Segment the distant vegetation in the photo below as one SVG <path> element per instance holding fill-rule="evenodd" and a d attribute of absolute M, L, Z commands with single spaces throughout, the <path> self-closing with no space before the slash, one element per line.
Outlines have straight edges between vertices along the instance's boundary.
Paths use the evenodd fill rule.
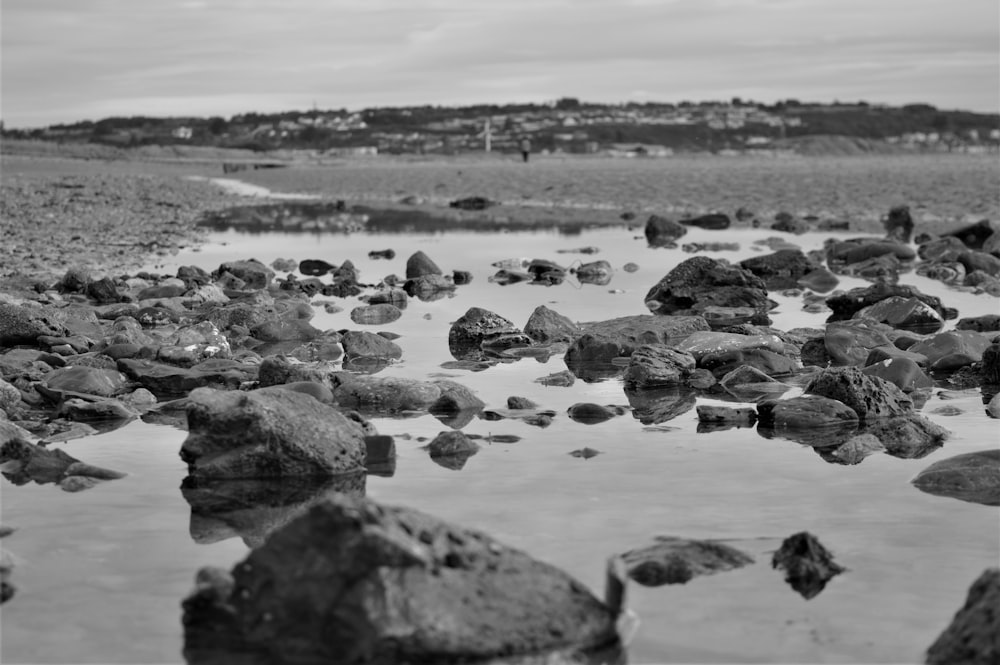
<path fill-rule="evenodd" d="M 512 152 L 520 138 L 530 137 L 535 151 L 587 153 L 603 151 L 628 155 L 660 156 L 687 151 L 772 151 L 785 149 L 796 137 L 815 136 L 851 137 L 856 145 L 883 145 L 905 150 L 984 152 L 997 150 L 1000 143 L 1000 115 L 940 110 L 926 103 L 894 107 L 863 102 L 820 104 L 789 99 L 770 105 L 744 100 L 661 103 L 592 104 L 570 97 L 548 104 L 386 107 L 351 111 L 344 109 L 241 114 L 231 117 L 114 117 L 28 130 L 3 130 L 1 136 L 123 147 L 151 145 L 190 145 L 258 150 L 296 149 L 335 154 L 420 153 L 449 154 L 485 150 L 488 134 L 491 150 Z"/>

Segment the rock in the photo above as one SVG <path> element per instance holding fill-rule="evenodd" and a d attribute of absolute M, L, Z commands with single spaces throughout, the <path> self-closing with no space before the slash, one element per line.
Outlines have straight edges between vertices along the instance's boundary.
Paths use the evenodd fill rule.
<path fill-rule="evenodd" d="M 870 433 L 862 433 L 852 437 L 838 447 L 834 451 L 824 458 L 837 463 L 848 465 L 859 464 L 863 459 L 872 454 L 885 451 L 885 447 L 877 437 Z"/>
<path fill-rule="evenodd" d="M 990 337 L 986 334 L 965 330 L 957 330 L 939 333 L 930 338 L 915 344 L 907 350 L 927 356 L 928 367 L 932 371 L 949 372 L 982 361 L 984 352 L 991 344 Z"/>
<path fill-rule="evenodd" d="M 951 623 L 928 649 L 925 664 L 930 665 L 995 665 L 1000 657 L 1000 614 L 997 610 L 1000 605 L 1000 568 L 993 567 L 985 570 L 975 581 L 970 588 L 964 605 L 956 614 Z"/>
<path fill-rule="evenodd" d="M 407 279 L 413 279 L 423 277 L 430 275 L 443 275 L 442 270 L 422 251 L 417 251 L 408 258 L 406 265 L 406 270 L 405 275 Z"/>
<path fill-rule="evenodd" d="M 572 420 L 586 424 L 595 424 L 600 423 L 623 414 L 616 408 L 609 406 L 605 406 L 592 403 L 577 403 L 570 406 L 567 413 Z"/>
<path fill-rule="evenodd" d="M 696 576 L 713 574 L 743 567 L 754 562 L 750 556 L 741 551 L 719 542 L 710 540 L 691 540 L 677 537 L 657 536 L 651 545 L 642 548 L 630 550 L 621 555 L 629 578 L 644 586 L 661 586 L 665 584 L 685 584 Z"/>
<path fill-rule="evenodd" d="M 368 359 L 398 359 L 402 357 L 402 349 L 395 343 L 379 335 L 365 331 L 347 331 L 343 336 L 341 341 L 346 358 L 351 359 L 363 358 Z"/>
<path fill-rule="evenodd" d="M 762 279 L 767 289 L 776 290 L 794 288 L 800 279 L 820 267 L 799 249 L 783 249 L 771 254 L 753 257 L 739 262 L 740 266 Z"/>
<path fill-rule="evenodd" d="M 224 262 L 213 274 L 217 276 L 227 272 L 243 281 L 248 289 L 264 289 L 268 287 L 273 279 L 275 274 L 272 270 L 262 263 L 255 260 Z"/>
<path fill-rule="evenodd" d="M 459 457 L 463 458 L 459 467 L 449 465 L 449 468 L 461 468 L 467 459 L 479 451 L 479 445 L 470 439 L 463 432 L 452 430 L 439 433 L 426 447 L 432 459 L 447 457 Z"/>
<path fill-rule="evenodd" d="M 368 305 L 390 304 L 401 310 L 405 309 L 408 304 L 409 297 L 404 290 L 400 288 L 393 287 L 391 288 L 385 288 L 375 292 L 368 299 Z"/>
<path fill-rule="evenodd" d="M 680 220 L 680 224 L 687 226 L 693 226 L 708 230 L 724 230 L 730 227 L 731 221 L 728 215 L 720 213 L 711 213 L 692 218 L 684 219 Z"/>
<path fill-rule="evenodd" d="M 575 450 L 570 452 L 569 455 L 573 457 L 585 459 L 589 459 L 595 457 L 601 453 L 601 451 L 587 447 Z"/>
<path fill-rule="evenodd" d="M 1000 332 L 1000 315 L 992 314 L 988 314 L 979 316 L 962 318 L 955 325 L 956 330 L 968 330 L 978 332 Z"/>
<path fill-rule="evenodd" d="M 772 568 L 784 570 L 786 582 L 796 591 L 806 599 L 811 599 L 822 591 L 830 579 L 846 571 L 846 569 L 834 562 L 832 555 L 813 535 L 806 532 L 799 532 L 785 539 L 772 558 Z"/>
<path fill-rule="evenodd" d="M 102 480 L 121 478 L 127 474 L 82 463 L 59 448 L 51 449 L 31 443 L 18 436 L 8 437 L 4 436 L 0 451 L 0 465 L 4 465 L 3 475 L 14 484 L 19 485 L 32 481 L 39 484 L 60 483 L 68 477 L 76 476 Z"/>
<path fill-rule="evenodd" d="M 625 394 L 632 409 L 634 418 L 644 425 L 656 425 L 676 418 L 695 408 L 697 400 L 697 394 L 691 389 L 685 386 L 671 386 L 667 387 L 637 390 L 633 388 L 625 388 Z"/>
<path fill-rule="evenodd" d="M 892 346 L 891 340 L 874 324 L 863 321 L 829 323 L 824 334 L 824 347 L 832 363 L 839 366 L 860 366 L 867 360 L 873 349 L 880 347 Z"/>
<path fill-rule="evenodd" d="M 965 251 L 958 255 L 957 260 L 964 268 L 967 274 L 971 274 L 977 272 L 981 272 L 992 277 L 1000 276 L 1000 258 L 983 252 L 973 251 Z"/>
<path fill-rule="evenodd" d="M 819 429 L 854 424 L 859 421 L 858 414 L 851 408 L 838 400 L 818 395 L 803 395 L 785 400 L 768 400 L 757 403 L 758 417 L 763 425 L 780 429 Z"/>
<path fill-rule="evenodd" d="M 841 294 L 830 296 L 825 303 L 833 312 L 829 320 L 836 321 L 851 318 L 857 311 L 887 298 L 894 296 L 905 298 L 916 298 L 929 306 L 946 319 L 951 318 L 941 304 L 940 299 L 934 296 L 924 294 L 915 287 L 879 283 L 866 287 L 858 287 Z"/>
<path fill-rule="evenodd" d="M 0 411 L 9 415 L 18 408 L 21 403 L 21 394 L 20 390 L 11 384 L 0 378 Z"/>
<path fill-rule="evenodd" d="M 869 365 L 862 370 L 865 375 L 877 377 L 894 384 L 906 394 L 923 388 L 930 388 L 934 386 L 934 381 L 925 374 L 916 362 L 909 358 L 899 357 L 890 359 Z"/>
<path fill-rule="evenodd" d="M 471 211 L 484 210 L 488 208 L 499 204 L 484 197 L 480 196 L 473 196 L 454 200 L 449 203 L 449 207 L 464 210 Z"/>
<path fill-rule="evenodd" d="M 398 377 L 378 377 L 342 372 L 333 376 L 334 398 L 341 407 L 360 410 L 366 413 L 397 413 L 401 411 L 427 410 L 445 395 L 450 390 L 457 404 L 467 404 L 471 407 L 474 402 L 458 399 L 467 397 L 458 393 L 455 383 L 450 381 L 430 382 Z M 472 394 L 471 399 L 479 401 Z"/>
<path fill-rule="evenodd" d="M 865 431 L 877 437 L 885 447 L 887 454 L 900 458 L 909 459 L 921 458 L 941 447 L 950 434 L 944 428 L 921 416 L 914 414 L 906 414 L 897 416 L 877 419 L 866 424 Z"/>
<path fill-rule="evenodd" d="M 189 368 L 183 368 L 147 360 L 123 358 L 117 361 L 118 369 L 129 378 L 138 383 L 159 397 L 175 397 L 183 395 L 198 387 L 216 387 L 226 389 L 237 389 L 245 382 L 257 379 L 257 367 L 233 360 L 215 359 L 206 360 Z"/>
<path fill-rule="evenodd" d="M 334 270 L 338 267 L 323 260 L 314 260 L 308 259 L 300 262 L 298 267 L 300 274 L 312 276 L 322 276 Z"/>
<path fill-rule="evenodd" d="M 45 376 L 43 383 L 44 388 L 56 394 L 60 394 L 68 392 L 81 393 L 106 397 L 111 397 L 124 391 L 127 379 L 119 371 L 80 366 L 72 366 L 54 370 Z"/>
<path fill-rule="evenodd" d="M 254 338 L 263 342 L 311 341 L 320 337 L 322 332 L 303 319 L 273 319 L 253 326 L 250 331 Z"/>
<path fill-rule="evenodd" d="M 796 361 L 781 354 L 762 348 L 746 349 L 704 354 L 697 363 L 699 367 L 710 371 L 719 379 L 742 367 L 751 367 L 769 377 L 794 375 L 800 367 Z"/>
<path fill-rule="evenodd" d="M 333 653 L 341 663 L 382 662 L 456 662 L 543 651 L 570 646 L 583 649 L 617 643 L 613 612 L 569 576 L 516 550 L 507 548 L 481 533 L 452 526 L 412 509 L 384 507 L 367 500 L 329 494 L 304 514 L 278 530 L 234 568 L 232 576 L 203 568 L 196 591 L 184 601 L 185 653 L 189 661 L 199 652 L 215 650 L 224 653 L 239 644 L 241 651 L 264 659 L 303 663 L 329 662 Z"/>
<path fill-rule="evenodd" d="M 264 358 L 260 363 L 258 373 L 258 380 L 261 387 L 278 386 L 285 384 L 304 382 L 313 382 L 331 388 L 332 384 L 329 377 L 335 366 L 327 362 L 306 363 L 294 358 L 289 358 L 283 355 L 274 355 Z"/>
<path fill-rule="evenodd" d="M 645 226 L 644 233 L 649 245 L 653 247 L 662 247 L 670 244 L 687 233 L 687 228 L 681 224 L 672 220 L 656 215 L 651 215 L 648 219 Z"/>
<path fill-rule="evenodd" d="M 757 413 L 752 407 L 734 408 L 730 407 L 707 405 L 697 405 L 696 410 L 699 422 L 706 423 L 729 423 L 747 427 L 751 426 L 757 420 Z"/>
<path fill-rule="evenodd" d="M 534 381 L 546 386 L 567 387 L 574 385 L 576 378 L 574 374 L 568 370 L 558 372 L 541 377 Z"/>
<path fill-rule="evenodd" d="M 85 294 L 95 302 L 102 304 L 118 303 L 122 298 L 117 289 L 115 282 L 110 277 L 105 277 L 88 283 L 85 289 Z"/>
<path fill-rule="evenodd" d="M 996 232 L 989 220 L 985 219 L 973 224 L 953 231 L 944 235 L 944 237 L 953 237 L 959 240 L 967 247 L 971 249 L 981 249 L 984 245 Z"/>
<path fill-rule="evenodd" d="M 649 290 L 645 298 L 646 307 L 658 315 L 696 313 L 707 306 L 736 307 L 749 307 L 764 313 L 772 307 L 763 281 L 748 270 L 703 256 L 695 256 L 679 264 Z"/>
<path fill-rule="evenodd" d="M 455 290 L 455 283 L 443 275 L 429 274 L 417 278 L 409 279 L 403 284 L 403 289 L 405 293 L 411 296 L 427 302 L 437 300 L 443 298 L 448 294 Z"/>
<path fill-rule="evenodd" d="M 439 380 L 434 383 L 441 391 L 441 396 L 430 405 L 428 411 L 453 428 L 464 426 L 485 407 L 485 403 L 470 389 L 456 382 L 447 380 Z"/>
<path fill-rule="evenodd" d="M 882 323 L 886 323 L 894 328 L 924 334 L 936 333 L 944 326 L 944 318 L 931 307 L 917 298 L 904 298 L 897 296 L 891 296 L 872 305 L 863 308 L 854 314 L 853 319 L 869 319 Z"/>
<path fill-rule="evenodd" d="M 1000 393 L 996 393 L 990 400 L 987 405 L 987 413 L 991 418 L 1000 419 Z"/>
<path fill-rule="evenodd" d="M 797 280 L 796 284 L 820 294 L 828 293 L 834 289 L 839 285 L 839 279 L 830 271 L 822 267 L 818 267 L 809 272 Z"/>
<path fill-rule="evenodd" d="M 334 399 L 332 391 L 328 386 L 323 383 L 315 381 L 298 381 L 258 388 L 258 391 L 262 391 L 285 390 L 307 395 L 312 397 L 323 404 L 334 404 Z"/>
<path fill-rule="evenodd" d="M 856 238 L 832 243 L 826 248 L 826 257 L 828 265 L 833 269 L 837 267 L 846 266 L 889 255 L 900 261 L 913 261 L 916 257 L 916 252 L 907 245 L 891 240 L 883 240 L 867 238 Z"/>
<path fill-rule="evenodd" d="M 11 347 L 22 344 L 34 344 L 38 337 L 46 335 L 60 335 L 65 332 L 64 328 L 52 320 L 46 310 L 39 307 L 0 302 L 0 347 Z"/>
<path fill-rule="evenodd" d="M 189 474 L 194 477 L 227 479 L 296 476 L 331 476 L 364 470 L 365 457 L 364 433 L 358 423 L 346 417 L 339 411 L 307 395 L 290 391 L 223 392 L 209 389 L 198 389 L 191 392 L 186 409 L 189 433 L 181 448 L 181 458 L 187 463 Z"/>
<path fill-rule="evenodd" d="M 455 359 L 461 359 L 471 354 L 474 355 L 481 351 L 483 344 L 491 339 L 510 334 L 523 334 L 510 321 L 488 310 L 477 307 L 471 307 L 465 314 L 452 324 L 448 337 L 449 349 Z"/>
<path fill-rule="evenodd" d="M 840 401 L 855 411 L 861 421 L 866 422 L 874 419 L 909 414 L 912 410 L 912 402 L 897 386 L 877 377 L 870 377 L 853 367 L 821 369 L 804 388 L 804 393 L 823 396 Z"/>
<path fill-rule="evenodd" d="M 1000 506 L 1000 450 L 990 449 L 955 456 L 936 462 L 919 473 L 912 481 L 917 488 L 927 493 L 939 496 L 946 496 L 970 502 L 993 506 Z"/>
<path fill-rule="evenodd" d="M 607 285 L 611 281 L 614 271 L 609 262 L 605 260 L 599 260 L 581 264 L 576 268 L 570 270 L 581 284 Z"/>
<path fill-rule="evenodd" d="M 579 326 L 568 318 L 540 304 L 531 314 L 524 328 L 523 332 L 538 343 L 569 342 L 581 333 Z"/>
<path fill-rule="evenodd" d="M 393 322 L 397 320 L 402 316 L 402 312 L 394 305 L 387 303 L 356 307 L 350 313 L 350 317 L 353 322 L 362 325 L 380 325 Z"/>
<path fill-rule="evenodd" d="M 711 331 L 693 334 L 677 344 L 677 348 L 691 354 L 697 361 L 707 355 L 738 351 L 745 351 L 757 349 L 766 349 L 773 352 L 780 353 L 784 351 L 784 344 L 780 338 L 775 335 L 747 335 L 732 333 Z"/>
<path fill-rule="evenodd" d="M 886 238 L 902 243 L 910 243 L 914 228 L 914 222 L 910 214 L 909 207 L 904 205 L 892 208 L 883 223 L 886 233 Z"/>
<path fill-rule="evenodd" d="M 625 370 L 623 381 L 626 387 L 645 389 L 682 383 L 688 373 L 695 368 L 696 362 L 694 356 L 685 351 L 664 345 L 644 345 L 635 350 L 629 358 L 629 363 Z"/>
<path fill-rule="evenodd" d="M 140 413 L 117 400 L 109 399 L 90 400 L 90 399 L 71 398 L 64 400 L 56 411 L 56 416 L 76 421 L 88 422 L 110 420 L 127 420 L 137 417 Z"/>

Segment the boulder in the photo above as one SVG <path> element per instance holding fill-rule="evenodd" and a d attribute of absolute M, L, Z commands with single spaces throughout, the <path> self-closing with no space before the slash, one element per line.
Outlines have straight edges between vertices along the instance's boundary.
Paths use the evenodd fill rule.
<path fill-rule="evenodd" d="M 928 649 L 925 664 L 930 665 L 995 665 L 1000 659 L 1000 613 L 997 609 L 1000 605 L 1000 568 L 993 567 L 986 570 L 977 578 L 970 588 L 964 605 L 955 615 L 951 623 Z"/>
<path fill-rule="evenodd" d="M 261 387 L 278 386 L 285 384 L 301 382 L 312 382 L 331 388 L 330 376 L 336 365 L 325 362 L 303 362 L 295 358 L 290 358 L 280 354 L 265 357 L 260 363 L 258 371 L 258 380 Z"/>
<path fill-rule="evenodd" d="M 443 275 L 442 270 L 422 251 L 417 251 L 407 259 L 405 271 L 405 278 L 412 279 L 423 277 L 430 275 Z"/>
<path fill-rule="evenodd" d="M 260 261 L 252 260 L 227 262 L 220 265 L 213 275 L 217 276 L 228 273 L 243 281 L 248 289 L 264 289 L 268 287 L 276 274 Z"/>
<path fill-rule="evenodd" d="M 286 390 L 243 392 L 226 392 L 202 388 L 190 392 L 186 408 L 189 435 L 181 446 L 180 456 L 187 463 L 190 476 L 208 479 L 268 478 L 291 476 L 331 476 L 362 471 L 365 463 L 364 431 L 358 422 L 344 416 L 339 410 L 321 403 L 309 395 Z"/>
<path fill-rule="evenodd" d="M 6 302 L 0 302 L 0 347 L 10 347 L 22 344 L 34 344 L 38 337 L 46 335 L 62 335 L 65 331 L 64 327 L 53 319 L 49 311 L 40 307 L 28 305 L 18 305 Z"/>
<path fill-rule="evenodd" d="M 886 449 L 887 454 L 900 458 L 909 459 L 921 458 L 940 448 L 949 435 L 947 430 L 933 422 L 919 415 L 912 413 L 869 421 L 864 427 L 865 431 L 877 437 Z"/>
<path fill-rule="evenodd" d="M 784 400 L 768 400 L 757 403 L 758 418 L 762 424 L 777 429 L 819 429 L 859 422 L 858 414 L 851 408 L 838 400 L 818 395 L 803 395 Z"/>
<path fill-rule="evenodd" d="M 862 308 L 855 313 L 852 318 L 857 319 L 869 319 L 892 326 L 894 328 L 924 334 L 929 334 L 937 332 L 944 326 L 944 319 L 936 310 L 917 298 L 905 298 L 898 296 L 891 296 L 872 305 Z"/>
<path fill-rule="evenodd" d="M 991 344 L 990 335 L 966 330 L 956 330 L 939 333 L 928 339 L 918 342 L 907 349 L 914 353 L 919 353 L 927 357 L 928 368 L 932 371 L 949 372 L 982 361 L 984 352 Z"/>
<path fill-rule="evenodd" d="M 159 397 L 175 397 L 186 394 L 195 388 L 204 387 L 214 387 L 226 389 L 238 389 L 244 382 L 256 380 L 258 367 L 234 360 L 214 359 L 206 360 L 189 368 L 184 368 L 147 360 L 123 358 L 117 361 L 117 366 L 122 373 Z"/>
<path fill-rule="evenodd" d="M 870 433 L 860 433 L 850 438 L 828 454 L 821 453 L 825 460 L 841 464 L 850 465 L 859 464 L 866 457 L 879 452 L 885 452 L 885 447 L 877 437 Z"/>
<path fill-rule="evenodd" d="M 701 309 L 710 306 L 733 307 L 749 307 L 764 313 L 772 307 L 763 281 L 748 270 L 703 256 L 695 256 L 679 264 L 649 290 L 644 300 L 648 309 L 658 315 L 698 313 Z"/>
<path fill-rule="evenodd" d="M 854 238 L 848 240 L 830 243 L 827 247 L 826 252 L 827 263 L 832 269 L 839 266 L 848 266 L 884 256 L 890 256 L 901 261 L 913 261 L 916 257 L 916 251 L 907 245 L 893 240 L 887 240 L 867 238 Z"/>
<path fill-rule="evenodd" d="M 348 331 L 343 334 L 341 341 L 346 359 L 381 359 L 385 360 L 398 359 L 402 357 L 402 350 L 398 345 L 382 336 L 366 331 Z"/>
<path fill-rule="evenodd" d="M 367 413 L 393 413 L 412 410 L 426 410 L 442 396 L 442 388 L 435 383 L 400 377 L 378 377 L 341 371 L 332 377 L 334 399 L 342 408 L 357 409 Z"/>
<path fill-rule="evenodd" d="M 608 406 L 591 403 L 575 403 L 568 408 L 567 414 L 571 420 L 586 424 L 597 424 L 611 419 L 624 413 L 624 411 L 612 406 Z"/>
<path fill-rule="evenodd" d="M 912 401 L 897 386 L 882 379 L 865 375 L 858 369 L 853 367 L 821 369 L 804 388 L 804 393 L 823 396 L 840 401 L 855 411 L 862 422 L 876 419 L 912 413 Z"/>
<path fill-rule="evenodd" d="M 741 568 L 754 562 L 753 558 L 743 552 L 721 542 L 710 540 L 693 540 L 669 536 L 657 536 L 651 545 L 627 551 L 620 555 L 629 578 L 644 586 L 661 586 L 667 584 L 684 584 L 696 577 Z"/>
<path fill-rule="evenodd" d="M 504 335 L 523 334 L 512 322 L 488 310 L 477 307 L 472 307 L 461 317 L 451 325 L 448 338 L 449 348 L 453 356 L 459 359 L 470 353 L 475 353 L 481 350 L 484 343 L 490 340 Z"/>
<path fill-rule="evenodd" d="M 1000 332 L 1000 315 L 994 314 L 986 314 L 981 316 L 961 318 L 954 327 L 958 330 L 968 330 L 978 332 Z"/>
<path fill-rule="evenodd" d="M 799 249 L 783 249 L 771 254 L 753 257 L 741 261 L 738 265 L 762 279 L 767 289 L 777 290 L 794 288 L 800 280 L 819 266 Z"/>
<path fill-rule="evenodd" d="M 914 228 L 914 222 L 910 214 L 909 206 L 896 206 L 890 210 L 887 217 L 883 222 L 887 238 L 902 243 L 910 243 Z"/>
<path fill-rule="evenodd" d="M 625 386 L 641 389 L 680 384 L 696 364 L 695 358 L 688 352 L 664 345 L 644 345 L 635 350 L 630 357 L 623 378 Z"/>
<path fill-rule="evenodd" d="M 839 285 L 839 278 L 826 268 L 818 267 L 797 280 L 796 285 L 813 291 L 820 294 L 828 293 L 834 289 Z"/>
<path fill-rule="evenodd" d="M 764 348 L 746 349 L 706 354 L 702 356 L 698 362 L 699 367 L 711 371 L 715 377 L 720 378 L 741 367 L 752 367 L 769 377 L 782 376 L 789 376 L 796 373 L 799 368 L 797 361 Z"/>
<path fill-rule="evenodd" d="M 841 366 L 862 366 L 874 349 L 879 347 L 892 346 L 892 342 L 883 331 L 878 329 L 878 324 L 874 324 L 863 321 L 828 323 L 824 336 L 824 347 L 833 365 Z"/>
<path fill-rule="evenodd" d="M 461 431 L 452 430 L 440 432 L 426 447 L 431 458 L 436 458 L 457 456 L 467 458 L 479 452 L 479 445 Z"/>
<path fill-rule="evenodd" d="M 656 215 L 651 215 L 647 220 L 644 231 L 645 236 L 649 245 L 653 247 L 661 247 L 669 245 L 687 233 L 687 228 L 683 225 L 675 221 Z"/>
<path fill-rule="evenodd" d="M 540 304 L 531 314 L 524 328 L 523 332 L 537 342 L 543 344 L 557 342 L 570 342 L 580 334 L 580 327 L 568 318 Z"/>
<path fill-rule="evenodd" d="M 996 231 L 989 219 L 984 219 L 976 223 L 944 234 L 944 237 L 952 237 L 961 241 L 965 247 L 978 250 L 982 248 L 985 243 L 993 237 Z"/>
<path fill-rule="evenodd" d="M 785 580 L 791 587 L 806 599 L 811 599 L 822 591 L 830 579 L 846 571 L 846 569 L 833 561 L 832 554 L 809 532 L 799 532 L 785 539 L 772 558 L 772 568 L 781 569 L 785 572 Z"/>
<path fill-rule="evenodd" d="M 933 380 L 925 374 L 918 364 L 912 359 L 904 357 L 896 357 L 869 365 L 862 370 L 865 375 L 877 377 L 894 384 L 906 394 L 924 388 L 931 388 L 935 385 Z"/>
<path fill-rule="evenodd" d="M 70 366 L 54 370 L 46 375 L 41 385 L 46 390 L 45 394 L 80 393 L 104 397 L 112 397 L 126 390 L 126 378 L 120 371 L 82 366 Z"/>
<path fill-rule="evenodd" d="M 833 313 L 829 320 L 836 321 L 851 318 L 857 311 L 887 298 L 894 296 L 905 298 L 916 298 L 929 306 L 940 314 L 946 319 L 952 318 L 942 305 L 939 298 L 922 293 L 915 287 L 889 284 L 885 283 L 877 283 L 870 286 L 854 288 L 844 293 L 831 296 L 827 298 L 826 303 Z"/>
<path fill-rule="evenodd" d="M 381 506 L 371 501 L 327 494 L 303 515 L 276 531 L 229 574 L 214 568 L 201 570 L 195 591 L 184 602 L 185 655 L 189 663 L 202 652 L 241 652 L 262 659 L 301 663 L 456 662 L 533 653 L 568 647 L 584 649 L 616 644 L 615 613 L 568 575 L 517 550 L 503 546 L 485 534 L 452 526 L 412 509 Z"/>
<path fill-rule="evenodd" d="M 936 462 L 919 473 L 912 482 L 920 490 L 930 494 L 955 498 L 960 500 L 994 506 L 1000 506 L 1000 450 L 990 449 L 955 456 Z"/>
<path fill-rule="evenodd" d="M 734 424 L 748 427 L 753 425 L 757 418 L 757 413 L 753 407 L 743 407 L 737 408 L 712 405 L 697 405 L 696 410 L 697 416 L 700 423 L 710 423 L 715 424 L 719 423 Z"/>

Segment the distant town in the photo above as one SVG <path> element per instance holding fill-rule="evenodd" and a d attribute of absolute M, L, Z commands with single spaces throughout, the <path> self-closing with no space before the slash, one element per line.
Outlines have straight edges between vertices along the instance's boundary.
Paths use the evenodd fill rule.
<path fill-rule="evenodd" d="M 893 107 L 865 102 L 821 104 L 790 99 L 770 105 L 734 98 L 727 102 L 591 104 L 569 97 L 545 104 L 485 105 L 459 107 L 425 106 L 383 108 L 291 111 L 271 114 L 247 113 L 230 117 L 117 117 L 30 129 L 3 129 L 3 137 L 63 142 L 92 143 L 121 147 L 176 144 L 250 149 L 261 152 L 291 149 L 333 156 L 365 156 L 383 154 L 452 154 L 491 151 L 514 152 L 522 139 L 528 138 L 535 153 L 600 153 L 628 157 L 663 157 L 682 152 L 738 153 L 743 152 L 780 152 L 798 138 L 814 136 L 851 137 L 901 151 L 984 153 L 1000 151 L 1000 115 L 940 110 L 924 103 Z"/>

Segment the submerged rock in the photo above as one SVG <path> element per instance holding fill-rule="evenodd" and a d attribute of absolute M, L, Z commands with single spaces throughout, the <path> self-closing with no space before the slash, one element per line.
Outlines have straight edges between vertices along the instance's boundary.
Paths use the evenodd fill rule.
<path fill-rule="evenodd" d="M 995 665 L 1000 659 L 1000 605 L 1000 567 L 986 569 L 970 587 L 964 606 L 956 614 L 951 623 L 927 650 L 926 665 Z"/>
<path fill-rule="evenodd" d="M 921 491 L 939 496 L 946 496 L 970 502 L 1000 507 L 1000 450 L 990 449 L 955 456 L 936 462 L 919 473 L 912 482 Z"/>
<path fill-rule="evenodd" d="M 753 558 L 743 552 L 717 541 L 709 540 L 692 540 L 669 536 L 657 536 L 652 545 L 627 551 L 621 555 L 629 578 L 645 586 L 661 586 L 667 584 L 685 584 L 696 576 L 707 575 L 737 569 L 754 562 Z"/>
<path fill-rule="evenodd" d="M 847 570 L 834 562 L 832 555 L 813 535 L 807 532 L 800 532 L 785 539 L 772 558 L 772 568 L 785 570 L 785 581 L 796 591 L 806 599 L 811 599 L 822 591 L 830 579 Z"/>
<path fill-rule="evenodd" d="M 499 543 L 483 533 L 456 527 L 413 509 L 382 506 L 371 501 L 332 494 L 274 533 L 230 573 L 216 569 L 202 569 L 195 590 L 184 602 L 185 657 L 193 663 L 212 651 L 289 663 L 454 662 L 540 652 L 567 647 L 584 649 L 616 644 L 615 613 L 572 578 L 553 567 Z"/>

